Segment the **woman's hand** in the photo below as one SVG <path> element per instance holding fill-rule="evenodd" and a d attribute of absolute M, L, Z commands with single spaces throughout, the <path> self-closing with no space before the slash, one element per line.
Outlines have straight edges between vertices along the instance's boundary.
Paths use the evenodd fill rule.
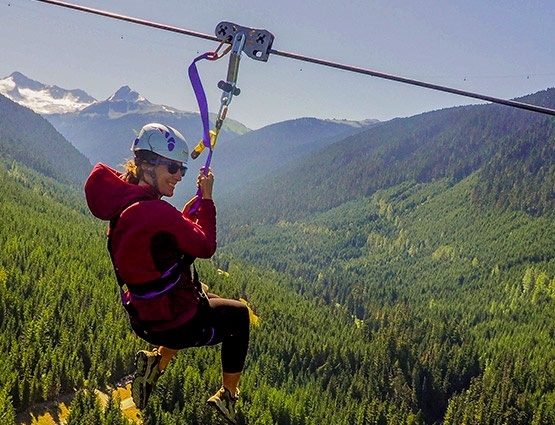
<path fill-rule="evenodd" d="M 204 174 L 204 167 L 202 167 L 199 173 L 197 180 L 197 187 L 201 190 L 202 198 L 205 199 L 212 199 L 212 192 L 214 181 L 214 176 L 210 167 L 207 174 Z"/>

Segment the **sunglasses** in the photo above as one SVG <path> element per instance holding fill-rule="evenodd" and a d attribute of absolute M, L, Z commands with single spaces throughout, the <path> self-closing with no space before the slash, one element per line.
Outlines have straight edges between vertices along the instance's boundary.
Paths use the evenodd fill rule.
<path fill-rule="evenodd" d="M 179 171 L 182 177 L 184 176 L 187 170 L 187 167 L 183 166 L 171 161 L 157 160 L 157 164 L 167 165 L 167 169 L 170 174 L 175 174 Z"/>

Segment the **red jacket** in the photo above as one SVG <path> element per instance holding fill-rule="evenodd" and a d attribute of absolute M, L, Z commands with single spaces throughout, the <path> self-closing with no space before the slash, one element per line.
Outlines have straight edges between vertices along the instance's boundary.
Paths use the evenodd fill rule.
<path fill-rule="evenodd" d="M 99 162 L 93 169 L 85 184 L 85 192 L 88 205 L 93 215 L 104 220 L 110 220 L 120 215 L 119 220 L 112 236 L 112 251 L 115 265 L 121 277 L 127 284 L 132 285 L 151 282 L 159 278 L 184 254 L 191 257 L 210 258 L 216 250 L 216 210 L 212 200 L 202 200 L 194 221 L 167 202 L 158 198 L 158 192 L 150 186 L 139 186 L 123 181 L 121 173 Z M 194 315 L 196 308 L 191 310 L 192 300 L 198 298 L 192 287 L 188 289 L 192 292 L 180 301 L 181 307 L 176 305 L 169 306 L 173 310 L 178 311 L 178 316 L 173 319 L 183 322 Z"/>

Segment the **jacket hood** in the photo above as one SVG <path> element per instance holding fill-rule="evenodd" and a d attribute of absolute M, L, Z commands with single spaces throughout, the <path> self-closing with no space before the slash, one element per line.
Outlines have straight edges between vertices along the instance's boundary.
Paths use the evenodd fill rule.
<path fill-rule="evenodd" d="M 128 206 L 138 200 L 151 199 L 158 199 L 159 195 L 155 189 L 149 186 L 139 186 L 122 180 L 122 173 L 113 169 L 102 163 L 97 163 L 91 172 L 85 184 L 84 189 L 88 206 L 92 214 L 96 217 L 103 220 L 110 220 L 118 215 Z"/>

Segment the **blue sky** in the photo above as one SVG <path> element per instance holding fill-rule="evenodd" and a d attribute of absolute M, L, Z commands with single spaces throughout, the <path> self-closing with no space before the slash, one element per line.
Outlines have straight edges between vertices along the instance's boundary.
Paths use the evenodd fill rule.
<path fill-rule="evenodd" d="M 275 35 L 274 49 L 285 51 L 507 99 L 521 96 L 555 86 L 555 2 L 551 0 L 467 0 L 463 1 L 433 0 L 325 0 L 257 0 L 196 0 L 66 0 L 73 3 L 213 35 L 217 23 L 226 20 L 245 26 L 267 29 Z M 217 46 L 214 42 L 149 28 L 29 0 L 0 0 L 0 79 L 17 70 L 35 80 L 69 89 L 80 88 L 99 100 L 106 99 L 123 85 L 128 85 L 152 102 L 192 111 L 197 108 L 187 77 L 187 68 L 194 57 Z M 254 61 L 245 56 L 241 60 L 238 83 L 243 93 L 233 99 L 228 116 L 254 129 L 276 122 L 305 116 L 357 120 L 371 118 L 386 120 L 456 105 L 478 103 L 476 100 L 274 56 L 266 63 Z M 216 62 L 204 62 L 199 66 L 212 112 L 217 112 L 220 96 L 216 83 L 226 75 L 226 58 Z"/>

